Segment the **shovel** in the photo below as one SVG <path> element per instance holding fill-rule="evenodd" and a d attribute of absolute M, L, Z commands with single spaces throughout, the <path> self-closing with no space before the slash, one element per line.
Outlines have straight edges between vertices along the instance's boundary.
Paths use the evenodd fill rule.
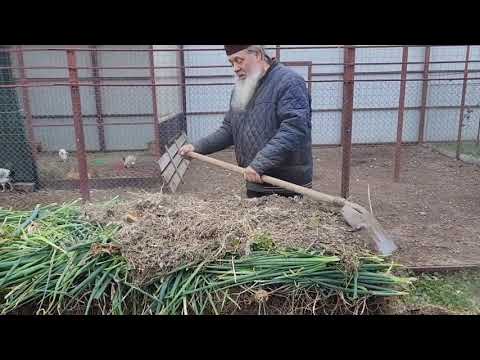
<path fill-rule="evenodd" d="M 375 250 L 382 255 L 387 256 L 391 255 L 397 248 L 393 241 L 387 236 L 383 228 L 373 215 L 366 209 L 360 205 L 349 201 L 341 197 L 333 196 L 326 194 L 263 174 L 261 178 L 263 182 L 300 194 L 318 201 L 342 207 L 341 212 L 346 222 L 352 227 L 354 231 L 365 229 L 372 240 Z M 193 152 L 189 152 L 188 157 L 235 172 L 244 175 L 245 169 L 235 165 L 228 163 L 203 155 Z"/>

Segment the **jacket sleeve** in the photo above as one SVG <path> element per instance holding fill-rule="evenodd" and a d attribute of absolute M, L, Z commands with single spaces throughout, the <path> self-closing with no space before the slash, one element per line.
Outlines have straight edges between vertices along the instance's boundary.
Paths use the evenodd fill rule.
<path fill-rule="evenodd" d="M 287 81 L 280 91 L 278 100 L 276 105 L 277 109 L 276 113 L 280 123 L 279 129 L 262 150 L 258 152 L 256 156 L 250 165 L 260 176 L 269 170 L 281 164 L 289 153 L 294 151 L 300 145 L 305 142 L 310 124 L 310 104 L 309 95 L 304 80 L 296 76 L 293 80 Z"/>
<path fill-rule="evenodd" d="M 216 131 L 209 135 L 193 143 L 196 152 L 200 154 L 206 155 L 214 153 L 222 150 L 232 145 L 233 145 L 233 138 L 231 122 L 230 117 L 230 111 L 226 114 L 221 126 Z"/>

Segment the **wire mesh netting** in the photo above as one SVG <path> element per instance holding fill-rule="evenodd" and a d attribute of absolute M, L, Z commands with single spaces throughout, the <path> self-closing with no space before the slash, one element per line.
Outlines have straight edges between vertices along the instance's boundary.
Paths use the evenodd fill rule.
<path fill-rule="evenodd" d="M 162 182 L 158 160 L 171 140 L 184 131 L 192 141 L 208 135 L 220 125 L 227 110 L 235 78 L 225 55 L 219 46 L 196 46 L 157 45 L 153 46 L 81 46 L 74 49 L 64 46 L 2 47 L 0 53 L 0 139 L 1 143 L 0 168 L 12 170 L 12 177 L 16 183 L 33 183 L 36 188 L 61 188 L 78 189 L 82 180 L 82 164 L 86 165 L 89 189 L 114 187 L 161 188 Z M 395 144 L 397 137 L 399 110 L 403 109 L 402 142 L 420 142 L 446 143 L 455 151 L 460 127 L 462 153 L 478 149 L 480 120 L 480 46 L 470 46 L 467 73 L 465 67 L 467 47 L 409 47 L 406 82 L 401 81 L 403 47 L 356 47 L 355 64 L 345 64 L 343 47 L 302 47 L 269 45 L 267 53 L 298 73 L 305 79 L 312 99 L 312 139 L 314 145 L 341 145 L 344 108 L 345 65 L 354 65 L 352 144 Z M 402 104 L 400 94 L 404 85 L 405 99 Z M 86 151 L 77 151 L 80 144 Z"/>

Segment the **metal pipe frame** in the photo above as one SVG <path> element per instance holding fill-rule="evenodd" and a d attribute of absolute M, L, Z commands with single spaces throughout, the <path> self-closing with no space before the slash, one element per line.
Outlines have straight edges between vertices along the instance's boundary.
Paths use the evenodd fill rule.
<path fill-rule="evenodd" d="M 37 157 L 37 149 L 35 145 L 33 126 L 33 121 L 31 108 L 30 103 L 29 95 L 29 91 L 28 87 L 22 87 L 22 99 L 23 109 L 25 116 L 27 138 L 29 142 L 32 153 L 33 160 L 35 161 Z M 19 65 L 19 69 L 20 81 L 22 85 L 26 85 L 28 82 L 25 71 L 24 63 L 23 52 L 20 47 L 17 53 L 17 61 Z"/>
<path fill-rule="evenodd" d="M 187 84 L 185 83 L 149 84 L 132 83 L 130 84 L 103 83 L 98 86 L 109 87 L 156 87 L 171 87 L 194 86 L 233 86 L 235 83 L 205 83 Z M 0 88 L 44 87 L 56 86 L 63 87 L 67 87 L 71 85 L 67 82 L 51 82 L 41 83 L 31 82 L 27 84 L 0 85 Z M 406 82 L 418 82 L 451 81 L 460 81 L 465 79 L 465 76 L 461 77 L 449 78 L 407 79 Z M 356 82 L 401 82 L 401 79 L 356 79 Z M 309 83 L 343 83 L 343 79 L 337 79 L 335 80 L 305 80 Z M 92 82 L 79 82 L 78 86 L 89 86 L 93 87 L 97 85 Z M 469 78 L 469 80 L 480 80 L 480 77 L 475 77 L 473 78 Z M 115 80 L 121 80 L 120 78 Z"/>
<path fill-rule="evenodd" d="M 73 117 L 75 133 L 76 153 L 79 166 L 79 183 L 80 191 L 83 201 L 87 201 L 90 200 L 90 194 L 88 180 L 88 171 L 84 133 L 83 128 L 80 91 L 78 83 L 78 71 L 76 67 L 76 55 L 74 50 L 67 50 L 67 60 L 69 68 L 69 73 L 72 105 Z"/>
<path fill-rule="evenodd" d="M 155 154 L 159 159 L 161 155 L 160 125 L 159 123 L 158 108 L 157 102 L 158 100 L 156 90 L 156 83 L 154 65 L 154 50 L 152 44 L 149 54 L 150 71 L 152 95 L 152 103 L 154 127 L 155 150 Z"/>
<path fill-rule="evenodd" d="M 351 154 L 352 152 L 352 122 L 353 118 L 354 96 L 355 64 L 355 48 L 351 47 L 346 47 L 344 50 L 344 57 L 345 61 L 344 74 L 343 97 L 342 129 L 341 133 L 342 137 L 341 143 L 342 147 L 342 163 L 341 186 L 341 196 L 348 199 L 350 188 Z"/>
<path fill-rule="evenodd" d="M 418 142 L 423 144 L 424 140 L 425 122 L 426 114 L 426 110 L 428 95 L 428 82 L 427 80 L 429 76 L 430 47 L 429 46 L 425 48 L 423 79 L 425 80 L 422 85 L 422 91 L 421 110 L 419 122 L 419 131 Z"/>
<path fill-rule="evenodd" d="M 100 86 L 101 82 L 100 78 L 99 73 L 98 61 L 97 52 L 91 50 L 90 54 L 92 65 L 92 70 L 93 80 L 95 85 L 94 89 L 94 93 L 96 110 L 96 118 L 98 126 L 98 134 L 99 146 L 101 151 L 106 151 L 105 136 L 104 128 L 103 123 L 104 123 L 103 118 L 102 111 L 101 88 Z M 92 49 L 96 48 L 93 45 Z"/>
<path fill-rule="evenodd" d="M 462 95 L 460 107 L 460 111 L 458 131 L 456 157 L 457 160 L 460 160 L 460 152 L 462 135 L 463 125 L 463 121 L 465 106 L 465 102 L 468 80 L 468 65 L 469 65 L 468 61 L 470 56 L 470 46 L 467 46 L 466 54 L 466 58 L 464 71 L 464 75 L 462 91 Z"/>
<path fill-rule="evenodd" d="M 399 106 L 397 126 L 397 138 L 394 159 L 394 182 L 398 182 L 400 175 L 401 155 L 401 151 L 403 136 L 404 113 L 405 109 L 405 101 L 406 83 L 407 75 L 408 47 L 404 47 L 402 55 L 403 62 L 401 74 L 400 92 L 399 99 Z"/>

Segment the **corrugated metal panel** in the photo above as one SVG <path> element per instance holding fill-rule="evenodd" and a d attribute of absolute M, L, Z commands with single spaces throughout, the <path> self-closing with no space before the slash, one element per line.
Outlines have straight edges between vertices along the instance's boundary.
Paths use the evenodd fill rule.
<path fill-rule="evenodd" d="M 182 112 L 182 88 L 179 86 L 163 86 L 159 87 L 156 87 L 157 97 L 157 107 L 160 116 L 170 114 L 176 114 Z M 156 84 L 179 84 L 181 71 L 182 70 L 174 68 L 172 69 L 155 69 L 155 78 Z M 154 52 L 154 64 L 156 67 L 165 66 L 178 66 L 180 62 L 179 59 L 180 54 L 178 52 L 168 51 L 160 51 L 158 52 Z M 175 49 L 179 47 L 176 45 L 154 45 L 153 49 Z"/>
<path fill-rule="evenodd" d="M 98 51 L 98 63 L 99 67 L 147 67 L 144 69 L 100 69 L 98 74 L 102 77 L 118 77 L 122 78 L 129 77 L 150 77 L 149 68 L 149 53 L 146 51 L 137 52 L 131 51 L 122 52 L 122 51 Z M 145 50 L 150 48 L 146 45 L 115 45 L 113 46 L 106 45 L 102 46 L 97 46 L 99 50 L 111 48 L 120 49 L 132 49 Z"/>
<path fill-rule="evenodd" d="M 402 61 L 402 46 L 397 48 L 357 48 L 355 57 L 357 63 L 393 62 L 397 63 Z M 356 71 L 361 72 L 380 71 L 378 72 L 397 71 L 401 70 L 401 64 L 395 64 L 393 65 L 356 65 Z"/>
<path fill-rule="evenodd" d="M 404 115 L 403 139 L 403 141 L 407 142 L 411 142 L 418 141 L 419 131 L 420 114 L 420 110 L 405 110 Z M 397 126 L 397 122 L 395 122 L 395 126 Z M 396 129 L 395 131 L 395 137 L 396 135 Z"/>
<path fill-rule="evenodd" d="M 392 142 L 396 139 L 397 117 L 398 115 L 396 111 L 354 111 L 353 115 L 352 132 L 352 143 L 361 143 Z"/>
<path fill-rule="evenodd" d="M 50 86 L 45 86 L 41 87 L 33 87 L 29 89 L 31 108 L 32 114 L 38 116 L 65 116 L 72 115 L 71 96 L 71 92 L 70 87 Z M 80 87 L 80 95 L 83 115 L 91 115 L 96 114 L 94 91 L 94 87 Z"/>
<path fill-rule="evenodd" d="M 338 81 L 334 82 L 324 82 L 312 83 L 312 109 L 341 109 L 343 105 L 343 82 Z M 320 77 L 314 77 L 313 80 L 342 80 L 344 76 L 322 76 Z"/>
<path fill-rule="evenodd" d="M 153 111 L 151 86 L 149 80 L 116 80 L 114 84 L 121 84 L 126 86 L 102 86 L 101 91 L 103 111 L 106 114 L 151 114 Z M 138 84 L 145 83 L 145 87 L 141 86 L 128 86 L 133 83 Z"/>
<path fill-rule="evenodd" d="M 457 139 L 458 125 L 460 110 L 452 109 L 428 109 L 426 113 L 426 141 L 453 141 Z"/>
<path fill-rule="evenodd" d="M 464 61 L 466 57 L 466 46 L 435 46 L 431 48 L 431 62 L 440 61 Z M 464 67 L 464 63 L 449 63 L 431 64 L 430 69 L 431 71 L 442 70 L 456 70 L 463 74 Z"/>
<path fill-rule="evenodd" d="M 356 110 L 353 115 L 352 143 L 372 143 L 393 142 L 396 140 L 398 116 L 398 111 L 389 111 L 385 110 L 375 111 L 360 111 Z M 420 112 L 417 110 L 405 110 L 404 116 L 403 141 L 414 141 L 418 140 L 418 134 L 419 118 Z"/>
<path fill-rule="evenodd" d="M 25 67 L 41 66 L 44 67 L 64 67 L 64 69 L 26 69 L 26 74 L 27 78 L 68 78 L 67 60 L 66 51 L 54 51 L 47 50 L 43 51 L 28 51 L 24 52 L 24 61 Z M 90 53 L 86 51 L 76 51 L 77 65 L 80 67 L 87 67 L 91 66 Z M 79 69 L 79 76 L 81 78 L 91 76 L 91 69 Z M 29 45 L 28 48 L 45 49 L 53 46 L 43 45 Z M 72 46 L 66 45 L 55 45 L 54 48 L 67 48 Z M 75 48 L 89 48 L 85 45 L 79 45 Z"/>
<path fill-rule="evenodd" d="M 291 49 L 281 49 L 284 47 L 290 47 L 291 45 L 280 45 L 281 53 L 281 62 L 302 61 L 310 61 L 314 63 L 343 63 L 343 49 L 303 49 L 299 50 Z M 313 72 L 328 73 L 343 73 L 343 65 L 322 65 L 313 67 Z M 292 45 L 294 46 L 300 46 L 302 45 Z"/>
<path fill-rule="evenodd" d="M 341 143 L 341 123 L 342 115 L 341 111 L 331 111 L 327 112 L 318 112 L 312 114 L 312 144 L 322 144 L 337 145 Z"/>
<path fill-rule="evenodd" d="M 187 132 L 189 140 L 193 142 L 198 140 L 205 136 L 206 136 L 215 131 L 221 124 L 223 120 L 223 115 L 196 115 L 194 116 L 188 116 L 187 123 Z"/>
<path fill-rule="evenodd" d="M 118 117 L 111 118 L 107 117 L 105 119 L 105 138 L 106 148 L 109 150 L 134 150 L 147 149 L 148 143 L 154 140 L 154 133 L 153 116 L 135 116 L 126 118 Z M 112 125 L 108 126 L 109 123 L 121 123 L 123 122 L 127 123 L 144 122 L 151 122 L 151 125 L 147 124 L 135 125 Z"/>
<path fill-rule="evenodd" d="M 398 107 L 400 90 L 400 81 L 391 81 L 387 82 L 377 81 L 365 81 L 363 82 L 356 82 L 354 88 L 354 108 L 375 108 Z M 376 75 L 357 75 L 356 80 L 400 79 L 400 74 Z"/>
<path fill-rule="evenodd" d="M 72 117 L 64 117 L 66 118 L 44 119 L 39 119 L 33 118 L 34 132 L 35 141 L 41 141 L 44 151 L 51 151 L 55 152 L 62 148 L 66 149 L 68 151 L 74 151 L 76 147 L 75 142 L 75 137 Z M 87 150 L 90 151 L 99 150 L 97 127 L 93 126 L 85 126 L 88 124 L 95 124 L 97 120 L 90 118 L 83 118 L 84 125 L 85 145 Z M 36 127 L 39 125 L 48 125 L 46 124 L 65 125 L 70 125 L 68 126 Z"/>
<path fill-rule="evenodd" d="M 128 87 L 129 81 L 117 80 L 127 86 L 102 88 L 102 98 L 103 112 L 107 114 L 152 114 L 152 98 L 150 80 L 131 80 L 136 83 L 144 81 L 146 87 Z M 395 141 L 398 111 L 355 111 L 353 122 L 353 143 Z M 232 72 L 224 50 L 208 52 L 185 52 L 185 65 L 225 65 L 225 68 L 202 69 L 186 69 L 187 84 L 233 82 Z M 355 87 L 355 108 L 398 107 L 400 81 L 384 82 L 356 82 Z M 232 86 L 187 86 L 187 112 L 214 112 L 227 110 Z M 33 115 L 48 115 L 67 116 L 71 114 L 70 88 L 34 88 L 30 90 Z M 431 109 L 426 112 L 426 140 L 456 140 L 459 113 L 457 109 L 449 110 Z M 106 126 L 107 142 L 116 149 L 127 149 L 129 145 L 138 148 L 145 148 L 147 142 L 153 139 L 153 125 L 120 126 L 116 135 L 117 127 Z M 312 118 L 312 134 L 314 144 L 336 144 L 340 143 L 341 111 L 315 112 Z M 462 85 L 460 81 L 429 81 L 428 106 L 460 106 Z M 343 100 L 343 87 L 341 82 L 312 83 L 312 105 L 314 109 L 341 109 Z M 313 49 L 291 50 L 281 49 L 281 61 L 310 61 L 320 63 L 343 63 L 343 49 Z M 148 53 L 116 52 L 99 53 L 99 66 L 149 66 Z M 223 115 L 196 115 L 187 117 L 189 135 L 194 140 L 217 129 L 223 119 Z M 357 49 L 356 62 L 401 62 L 402 48 L 365 48 Z M 181 107 L 180 87 L 157 87 L 159 115 L 179 112 Z M 67 66 L 64 52 L 47 53 L 36 52 L 25 54 L 25 66 Z M 431 61 L 464 61 L 466 46 L 431 47 Z M 418 111 L 406 110 L 404 140 L 413 141 L 418 133 Z M 406 97 L 406 107 L 420 106 L 422 81 L 407 82 Z M 342 79 L 343 66 L 339 65 L 313 66 L 313 73 L 327 74 L 313 79 Z M 81 87 L 82 113 L 92 115 L 96 113 L 93 87 Z M 447 77 L 462 77 L 464 63 L 452 64 L 431 64 L 431 70 L 456 70 L 454 74 L 430 74 L 430 78 Z M 150 77 L 149 70 L 105 70 L 99 75 L 117 77 Z M 467 88 L 466 106 L 478 105 L 480 101 L 480 81 L 470 81 Z M 480 110 L 475 110 L 470 119 L 466 119 L 463 137 L 467 139 L 476 137 Z M 178 69 L 163 70 L 157 69 L 155 75 L 157 83 L 178 82 Z M 157 52 L 155 56 L 155 65 L 177 65 L 177 54 L 173 52 Z M 357 65 L 356 72 L 385 71 L 400 71 L 401 64 L 380 66 Z M 73 138 L 68 132 L 62 133 L 61 128 L 48 128 L 54 135 L 46 139 L 56 147 L 62 142 L 68 144 L 69 140 L 55 140 L 62 136 Z M 28 75 L 36 77 L 67 76 L 62 70 L 34 70 Z M 425 48 L 409 48 L 409 61 L 423 62 Z M 399 79 L 400 74 L 357 75 L 356 79 Z M 94 149 L 97 145 L 96 127 L 88 127 L 87 146 Z M 79 66 L 90 65 L 90 54 L 86 52 L 77 52 Z M 480 46 L 472 46 L 471 60 L 480 60 Z M 423 64 L 414 64 L 408 66 L 408 71 L 423 71 Z M 307 67 L 294 67 L 296 71 L 307 77 Z M 470 69 L 480 69 L 480 63 L 470 63 Z M 422 74 L 410 74 L 409 78 L 421 79 Z M 130 48 L 149 49 L 143 46 L 124 46 Z M 208 48 L 218 48 L 220 45 L 201 45 Z M 149 121 L 154 119 L 139 118 L 134 121 Z M 225 75 L 226 77 L 215 78 L 207 77 L 214 75 Z M 188 76 L 207 76 L 203 78 L 188 78 Z M 192 45 L 184 48 L 199 47 L 200 45 Z M 47 135 L 37 131 L 39 137 Z M 173 47 L 166 45 L 158 45 L 158 47 Z M 118 122 L 118 118 L 113 119 L 106 120 Z M 48 121 L 64 121 L 52 119 Z M 90 75 L 85 71 L 84 76 Z"/>
<path fill-rule="evenodd" d="M 405 100 L 405 107 L 420 107 L 422 103 L 422 89 L 423 81 L 406 81 Z M 409 74 L 407 79 L 422 79 L 424 74 Z M 400 83 L 395 84 L 399 87 Z M 398 98 L 397 100 L 397 107 L 398 105 Z"/>
<path fill-rule="evenodd" d="M 215 86 L 206 85 L 204 86 L 187 86 L 187 112 L 206 112 L 227 111 L 229 104 L 231 93 L 233 87 L 230 85 L 213 85 Z M 209 79 L 191 79 L 187 80 L 187 84 L 195 84 L 206 83 L 210 84 L 221 83 L 228 83 L 233 81 L 231 80 L 226 81 L 223 79 L 211 78 Z"/>

